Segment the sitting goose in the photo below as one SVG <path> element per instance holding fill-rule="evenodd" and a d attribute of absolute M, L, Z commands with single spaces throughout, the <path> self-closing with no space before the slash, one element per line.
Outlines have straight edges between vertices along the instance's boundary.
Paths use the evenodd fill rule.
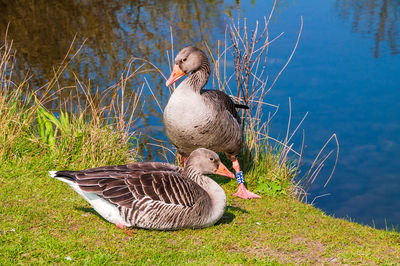
<path fill-rule="evenodd" d="M 142 228 L 164 230 L 171 230 L 183 228 L 200 228 L 210 226 L 219 220 L 223 214 L 226 206 L 226 196 L 222 188 L 215 182 L 204 174 L 218 174 L 230 177 L 235 176 L 220 161 L 218 155 L 214 152 L 200 147 L 191 153 L 184 168 L 164 163 L 152 162 L 133 163 L 126 165 L 101 167 L 78 171 L 50 171 L 51 176 L 68 184 L 90 204 L 106 220 L 117 225 L 120 229 L 132 226 Z"/>
<path fill-rule="evenodd" d="M 165 108 L 163 116 L 166 133 L 169 139 L 176 147 L 178 152 L 185 160 L 190 153 L 197 148 L 202 147 L 218 152 L 224 152 L 231 161 L 236 173 L 237 181 L 239 185 L 237 192 L 232 195 L 245 199 L 254 198 L 259 198 L 261 197 L 247 190 L 244 184 L 244 179 L 237 158 L 243 144 L 243 135 L 240 118 L 235 108 L 244 106 L 234 104 L 228 95 L 221 91 L 203 89 L 209 78 L 211 70 L 209 61 L 204 52 L 197 48 L 192 46 L 188 46 L 180 51 L 175 58 L 175 64 L 172 73 L 166 83 L 167 86 L 171 85 L 185 75 L 190 74 L 173 92 Z"/>

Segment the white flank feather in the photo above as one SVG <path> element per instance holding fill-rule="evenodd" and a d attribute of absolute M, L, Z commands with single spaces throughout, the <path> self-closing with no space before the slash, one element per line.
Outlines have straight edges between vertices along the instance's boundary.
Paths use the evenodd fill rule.
<path fill-rule="evenodd" d="M 49 175 L 53 178 L 55 178 L 56 174 L 57 171 L 49 171 Z"/>
<path fill-rule="evenodd" d="M 95 210 L 97 212 L 105 219 L 112 223 L 116 224 L 118 223 L 128 227 L 132 225 L 127 223 L 121 216 L 120 212 L 116 206 L 103 198 L 99 196 L 95 193 L 87 192 L 83 191 L 75 182 L 61 177 L 56 176 L 57 171 L 49 171 L 50 177 L 57 179 L 66 183 L 74 190 L 92 206 Z"/>

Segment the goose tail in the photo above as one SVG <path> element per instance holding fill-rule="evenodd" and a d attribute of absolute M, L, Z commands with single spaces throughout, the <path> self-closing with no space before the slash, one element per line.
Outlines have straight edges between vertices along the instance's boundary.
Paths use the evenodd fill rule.
<path fill-rule="evenodd" d="M 105 219 L 110 222 L 118 225 L 119 224 L 123 226 L 132 226 L 132 224 L 126 222 L 126 218 L 121 216 L 120 210 L 116 205 L 112 203 L 95 193 L 82 190 L 82 189 L 77 182 L 78 181 L 75 175 L 78 171 L 49 171 L 49 175 L 53 178 L 57 179 L 66 183 L 85 200 Z"/>
<path fill-rule="evenodd" d="M 49 173 L 50 177 L 55 178 L 57 177 L 57 171 L 49 171 Z"/>
<path fill-rule="evenodd" d="M 234 104 L 235 106 L 235 108 L 244 109 L 249 109 L 249 106 L 240 104 Z"/>
<path fill-rule="evenodd" d="M 75 172 L 71 171 L 49 171 L 50 178 L 51 177 L 67 183 L 75 183 L 76 179 L 76 178 L 74 175 Z"/>
<path fill-rule="evenodd" d="M 78 185 L 76 182 L 76 177 L 72 174 L 75 172 L 71 171 L 49 171 L 50 178 L 51 177 L 57 179 L 66 183 L 72 187 L 78 187 Z"/>
<path fill-rule="evenodd" d="M 53 178 L 57 179 L 66 183 L 81 196 L 88 202 L 93 206 L 92 201 L 100 198 L 95 193 L 83 191 L 79 186 L 76 181 L 77 181 L 76 177 L 74 175 L 75 171 L 49 171 L 49 175 Z"/>

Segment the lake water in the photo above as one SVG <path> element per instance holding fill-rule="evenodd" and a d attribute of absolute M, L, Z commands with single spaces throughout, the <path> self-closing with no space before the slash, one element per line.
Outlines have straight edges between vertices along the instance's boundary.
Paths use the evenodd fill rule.
<path fill-rule="evenodd" d="M 308 110 L 309 114 L 304 126 L 308 148 L 306 155 L 315 154 L 332 132 L 336 133 L 340 143 L 340 153 L 339 162 L 333 179 L 325 189 L 321 187 L 323 179 L 313 190 L 314 196 L 330 193 L 330 195 L 316 199 L 315 205 L 329 213 L 339 217 L 350 217 L 356 221 L 382 228 L 400 224 L 400 176 L 398 169 L 400 161 L 400 23 L 398 19 L 400 15 L 400 3 L 396 1 L 354 1 L 337 0 L 333 1 L 288 1 L 286 7 L 281 10 L 274 26 L 287 33 L 287 40 L 281 40 L 278 48 L 270 53 L 275 58 L 285 58 L 298 30 L 300 16 L 304 16 L 304 28 L 299 47 L 292 61 L 270 95 L 272 103 L 281 104 L 281 117 L 287 115 L 287 97 L 292 98 L 292 111 L 298 119 Z M 251 18 L 261 16 L 260 8 L 254 8 Z M 285 128 L 282 123 L 279 128 Z"/>
<path fill-rule="evenodd" d="M 308 116 L 293 140 L 296 150 L 300 148 L 303 128 L 305 133 L 305 167 L 313 159 L 325 142 L 333 133 L 337 134 L 340 145 L 339 161 L 333 177 L 327 187 L 323 187 L 332 165 L 331 161 L 310 190 L 309 201 L 314 199 L 314 205 L 337 217 L 347 217 L 358 222 L 382 228 L 400 225 L 400 175 L 397 170 L 400 163 L 400 47 L 400 2 L 384 0 L 300 0 L 280 0 L 277 5 L 270 27 L 270 34 L 275 36 L 284 31 L 283 36 L 273 43 L 269 52 L 268 70 L 273 78 L 287 60 L 296 41 L 302 15 L 304 23 L 301 39 L 294 57 L 265 100 L 270 103 L 280 106 L 278 114 L 272 122 L 270 135 L 277 138 L 284 138 L 289 114 L 288 98 L 291 97 L 292 127 L 308 112 Z M 10 21 L 9 39 L 13 39 L 18 61 L 16 74 L 22 78 L 28 69 L 33 77 L 30 82 L 33 88 L 43 85 L 52 75 L 52 67 L 57 65 L 65 55 L 73 38 L 77 33 L 77 45 L 87 38 L 86 44 L 69 69 L 79 74 L 84 81 L 90 79 L 93 87 L 104 88 L 116 81 L 131 56 L 145 57 L 161 68 L 164 73 L 169 74 L 166 52 L 171 47 L 169 25 L 173 27 L 175 48 L 190 44 L 201 45 L 205 40 L 213 47 L 217 40 L 224 38 L 225 20 L 230 14 L 247 17 L 249 27 L 269 14 L 274 1 L 225 1 L 219 0 L 203 2 L 191 1 L 60 1 L 0 1 L 0 34 L 4 33 Z M 147 116 L 140 120 L 139 128 L 146 128 L 147 141 L 152 142 L 154 138 L 164 139 L 159 111 L 148 92 L 145 107 Z M 160 74 L 148 75 L 161 104 L 165 104 L 168 96 Z M 61 82 L 67 85 L 74 80 L 67 74 Z M 153 152 L 148 145 L 146 152 L 150 156 Z"/>

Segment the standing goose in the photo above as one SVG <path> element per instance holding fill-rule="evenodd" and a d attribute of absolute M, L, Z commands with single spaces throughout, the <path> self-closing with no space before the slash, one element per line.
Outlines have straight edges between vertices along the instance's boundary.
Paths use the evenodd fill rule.
<path fill-rule="evenodd" d="M 175 58 L 175 64 L 172 73 L 166 83 L 167 86 L 171 85 L 185 75 L 190 74 L 174 91 L 169 100 L 163 114 L 165 130 L 169 139 L 177 148 L 179 154 L 182 155 L 185 161 L 188 155 L 197 148 L 202 147 L 218 152 L 224 152 L 231 161 L 236 173 L 237 181 L 239 185 L 237 192 L 232 195 L 245 199 L 254 198 L 259 198 L 261 197 L 247 190 L 244 184 L 244 179 L 237 158 L 243 144 L 243 135 L 240 118 L 235 108 L 240 106 L 234 104 L 228 95 L 221 91 L 203 89 L 209 78 L 211 70 L 209 61 L 204 52 L 197 48 L 192 46 L 188 46 L 180 51 Z"/>
<path fill-rule="evenodd" d="M 125 165 L 94 168 L 80 171 L 50 171 L 51 176 L 68 184 L 80 195 L 106 220 L 117 225 L 120 229 L 132 226 L 142 228 L 164 230 L 171 230 L 183 228 L 200 228 L 210 226 L 219 220 L 223 214 L 226 204 L 226 196 L 222 188 L 215 182 L 203 174 L 218 174 L 230 177 L 234 176 L 220 161 L 218 155 L 214 152 L 200 147 L 191 153 L 184 168 L 164 163 L 151 162 L 135 163 Z"/>

